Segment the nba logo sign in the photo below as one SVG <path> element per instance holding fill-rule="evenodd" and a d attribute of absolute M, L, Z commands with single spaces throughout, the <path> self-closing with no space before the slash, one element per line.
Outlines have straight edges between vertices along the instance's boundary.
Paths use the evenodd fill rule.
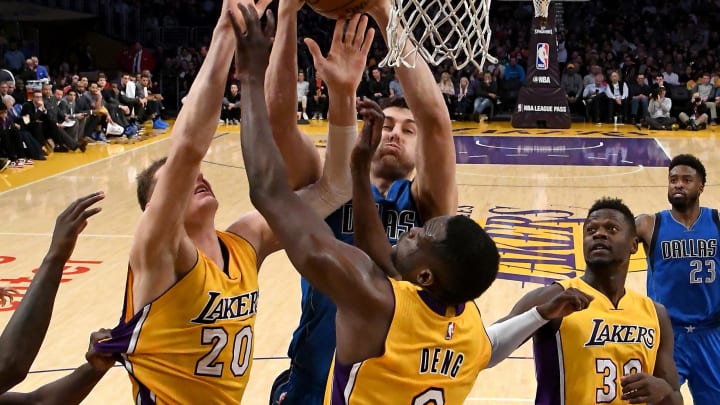
<path fill-rule="evenodd" d="M 549 67 L 549 43 L 537 43 L 536 66 L 537 70 L 547 70 Z"/>
<path fill-rule="evenodd" d="M 445 339 L 447 340 L 451 340 L 454 334 L 455 327 L 455 323 L 453 322 L 449 322 L 448 325 L 446 334 Z"/>

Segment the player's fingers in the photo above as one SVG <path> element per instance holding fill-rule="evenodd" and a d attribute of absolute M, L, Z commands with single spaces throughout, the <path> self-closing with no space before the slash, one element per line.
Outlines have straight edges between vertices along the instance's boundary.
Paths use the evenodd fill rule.
<path fill-rule="evenodd" d="M 96 207 L 91 209 L 86 210 L 81 214 L 81 218 L 82 220 L 86 220 L 88 218 L 97 214 L 97 213 L 101 212 L 102 208 L 100 207 Z"/>
<path fill-rule="evenodd" d="M 353 46 L 354 41 L 357 34 L 358 27 L 358 23 L 360 18 L 360 14 L 354 14 L 347 19 L 346 26 L 344 34 L 343 43 L 348 45 Z"/>
<path fill-rule="evenodd" d="M 105 198 L 104 192 L 100 191 L 84 197 L 76 201 L 78 202 L 73 211 L 74 216 L 80 215 L 82 212 L 92 205 Z"/>
<path fill-rule="evenodd" d="M 259 17 L 256 10 L 254 6 L 252 7 L 248 7 L 241 2 L 237 4 L 246 25 L 248 34 L 257 34 L 261 32 L 260 27 L 259 21 Z"/>
<path fill-rule="evenodd" d="M 266 26 L 264 31 L 266 36 L 269 37 L 275 36 L 274 35 L 276 28 L 276 20 L 274 14 L 271 9 L 266 11 L 268 12 L 265 13 L 267 21 L 266 22 Z M 268 5 L 269 3 L 270 0 L 268 0 Z"/>
<path fill-rule="evenodd" d="M 352 47 L 356 49 L 360 48 L 364 42 L 364 38 L 368 23 L 368 17 L 364 15 L 360 15 L 358 19 L 357 25 L 357 29 L 353 38 Z"/>
<path fill-rule="evenodd" d="M 241 12 L 235 8 L 231 7 L 227 10 L 230 16 L 230 20 L 236 35 L 239 41 L 244 36 L 246 29 L 246 22 L 243 20 Z M 238 7 L 240 6 L 239 2 L 237 6 Z"/>
<path fill-rule="evenodd" d="M 342 43 L 344 30 L 347 21 L 340 19 L 339 18 L 336 22 L 332 40 L 331 47 L 336 46 Z"/>
<path fill-rule="evenodd" d="M 262 15 L 265 11 L 272 1 L 273 0 L 260 0 L 255 3 L 254 7 L 258 15 Z"/>
<path fill-rule="evenodd" d="M 304 38 L 304 42 L 308 48 L 309 52 L 310 52 L 314 62 L 315 68 L 319 70 L 319 65 L 326 60 L 323 56 L 318 44 L 314 40 L 310 38 Z"/>
<path fill-rule="evenodd" d="M 374 38 L 375 33 L 375 29 L 373 28 L 369 28 L 363 38 L 363 41 L 360 47 L 360 52 L 365 56 L 367 56 L 371 47 L 372 42 Z"/>

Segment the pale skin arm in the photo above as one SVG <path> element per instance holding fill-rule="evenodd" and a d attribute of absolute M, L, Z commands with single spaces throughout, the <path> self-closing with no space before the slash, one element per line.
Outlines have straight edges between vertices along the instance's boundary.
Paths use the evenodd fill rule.
<path fill-rule="evenodd" d="M 413 183 L 412 193 L 424 221 L 443 215 L 453 215 L 457 212 L 458 198 L 456 180 L 456 158 L 450 117 L 441 92 L 428 65 L 422 57 L 417 57 L 415 69 L 401 66 L 395 68 L 396 75 L 404 90 L 404 96 L 417 124 L 417 139 L 416 177 Z M 390 3 L 385 0 L 380 0 L 377 5 L 367 11 L 378 24 L 387 43 L 387 27 L 389 23 Z M 409 42 L 406 46 L 413 46 Z"/>
<path fill-rule="evenodd" d="M 286 170 L 276 145 L 271 139 L 263 88 L 263 57 L 264 48 L 269 45 L 264 42 L 252 9 L 241 7 L 243 16 L 249 27 L 247 36 L 236 27 L 238 42 L 238 54 L 244 55 L 243 61 L 247 61 L 248 66 L 239 66 L 243 94 L 242 98 L 243 130 L 241 134 L 243 156 L 250 185 L 250 197 L 253 204 L 267 220 L 295 267 L 311 284 L 330 297 L 338 306 L 338 360 L 346 362 L 378 354 L 388 330 L 371 326 L 383 322 L 388 323 L 392 315 L 393 298 L 388 281 L 383 274 L 366 255 L 356 248 L 336 240 L 327 224 L 293 193 L 288 185 Z M 348 342 L 347 335 L 352 343 L 348 345 L 339 342 Z"/>
<path fill-rule="evenodd" d="M 313 55 L 317 70 L 325 79 L 333 101 L 329 111 L 329 121 L 331 128 L 329 132 L 325 163 L 322 178 L 315 183 L 297 192 L 301 199 L 312 207 L 315 212 L 322 217 L 326 217 L 350 199 L 350 178 L 348 166 L 350 148 L 356 139 L 347 133 L 349 127 L 356 133 L 355 104 L 355 90 L 360 80 L 374 30 L 366 30 L 367 18 L 363 18 L 356 21 L 358 36 L 342 36 L 345 21 L 339 21 L 336 26 L 332 47 L 327 58 L 323 57 L 317 44 L 309 39 L 305 39 Z M 270 254 L 281 247 L 264 219 L 256 210 L 243 216 L 231 226 L 228 230 L 241 236 L 247 240 L 256 248 L 258 265 Z M 334 127 L 343 127 L 341 131 Z"/>
<path fill-rule="evenodd" d="M 289 178 L 289 183 L 292 189 L 297 189 L 316 182 L 321 174 L 321 160 L 312 140 L 305 134 L 301 132 L 297 125 L 297 96 L 296 87 L 288 83 L 295 83 L 298 77 L 297 48 L 297 12 L 305 2 L 297 0 L 280 0 L 278 7 L 278 23 L 266 75 L 265 91 L 269 117 L 272 129 L 272 135 L 288 168 Z"/>
<path fill-rule="evenodd" d="M 230 2 L 226 0 L 219 20 L 214 30 L 211 44 L 206 58 L 189 93 L 171 133 L 171 143 L 166 165 L 160 170 L 150 201 L 140 219 L 130 253 L 130 263 L 134 276 L 134 310 L 138 310 L 168 289 L 183 275 L 189 271 L 197 260 L 197 250 L 184 229 L 185 213 L 200 172 L 201 163 L 212 141 L 218 122 L 207 118 L 219 116 L 227 72 L 233 55 L 234 45 L 233 32 L 226 11 Z"/>

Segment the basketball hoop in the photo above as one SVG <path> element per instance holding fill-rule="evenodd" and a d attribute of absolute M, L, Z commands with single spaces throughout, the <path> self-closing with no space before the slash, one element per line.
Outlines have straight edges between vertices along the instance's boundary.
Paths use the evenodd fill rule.
<path fill-rule="evenodd" d="M 547 19 L 548 17 L 549 3 L 550 5 L 551 0 L 533 0 L 535 13 L 533 17 L 538 17 Z"/>
<path fill-rule="evenodd" d="M 436 66 L 446 60 L 452 61 L 454 67 L 459 70 L 472 63 L 481 71 L 485 62 L 497 63 L 497 59 L 489 54 L 491 34 L 489 23 L 489 13 L 491 0 L 462 0 L 458 2 L 443 0 L 392 0 L 391 18 L 387 28 L 389 50 L 387 56 L 381 61 L 380 66 L 402 66 L 414 68 L 418 52 L 429 63 Z"/>

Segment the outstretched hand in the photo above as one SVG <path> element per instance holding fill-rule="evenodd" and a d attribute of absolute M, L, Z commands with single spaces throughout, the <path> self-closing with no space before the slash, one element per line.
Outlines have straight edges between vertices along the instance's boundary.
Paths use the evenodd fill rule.
<path fill-rule="evenodd" d="M 18 291 L 15 290 L 9 287 L 0 287 L 0 307 L 2 307 L 8 304 L 11 304 L 14 300 L 14 295 L 19 295 Z"/>
<path fill-rule="evenodd" d="M 89 347 L 85 356 L 88 363 L 97 371 L 104 372 L 112 368 L 115 363 L 112 353 L 98 352 L 95 348 L 95 344 L 112 338 L 110 329 L 103 328 L 92 333 L 90 337 Z"/>
<path fill-rule="evenodd" d="M 306 37 L 304 41 L 313 57 L 315 67 L 320 76 L 324 79 L 330 89 L 352 92 L 354 94 L 361 80 L 367 58 L 375 33 L 373 28 L 367 29 L 368 21 L 368 16 L 358 14 L 347 20 L 337 20 L 330 49 L 327 58 L 323 57 L 318 44 L 313 40 Z"/>
<path fill-rule="evenodd" d="M 358 113 L 362 116 L 364 123 L 361 133 L 351 155 L 351 166 L 355 169 L 367 167 L 373 156 L 379 144 L 382 137 L 382 128 L 385 117 L 379 105 L 375 102 L 366 98 L 358 101 L 357 105 Z"/>
<path fill-rule="evenodd" d="M 275 31 L 275 20 L 271 11 L 266 11 L 267 21 L 265 29 L 261 28 L 260 18 L 255 7 L 249 7 L 241 2 L 229 9 L 230 18 L 237 41 L 237 47 L 235 58 L 237 75 L 242 79 L 255 78 L 264 78 L 265 72 L 268 65 L 272 42 L 272 37 Z"/>
<path fill-rule="evenodd" d="M 538 311 L 543 318 L 549 320 L 562 318 L 575 312 L 583 310 L 587 308 L 594 297 L 587 294 L 575 288 L 568 288 L 556 296 L 549 302 L 537 307 Z"/>
<path fill-rule="evenodd" d="M 87 225 L 87 219 L 101 211 L 100 207 L 91 208 L 89 207 L 105 198 L 104 192 L 98 192 L 79 198 L 69 205 L 57 218 L 50 249 L 51 252 L 66 261 L 69 259 L 73 251 L 79 235 Z"/>

